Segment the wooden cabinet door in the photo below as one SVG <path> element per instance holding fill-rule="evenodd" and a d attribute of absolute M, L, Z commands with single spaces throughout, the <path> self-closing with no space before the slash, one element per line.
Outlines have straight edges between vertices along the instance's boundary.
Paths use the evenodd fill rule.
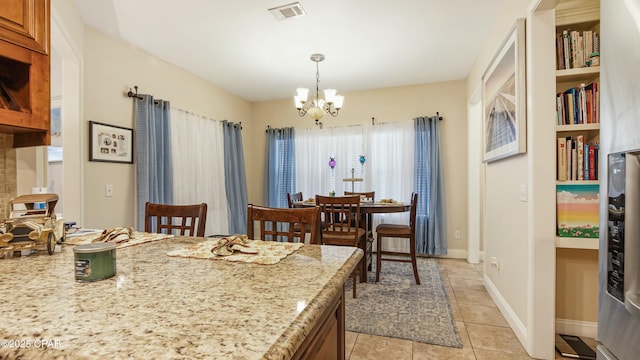
<path fill-rule="evenodd" d="M 49 39 L 48 35 L 49 23 L 49 0 L 0 0 L 0 39 L 7 41 L 44 54 L 48 54 L 49 50 Z"/>

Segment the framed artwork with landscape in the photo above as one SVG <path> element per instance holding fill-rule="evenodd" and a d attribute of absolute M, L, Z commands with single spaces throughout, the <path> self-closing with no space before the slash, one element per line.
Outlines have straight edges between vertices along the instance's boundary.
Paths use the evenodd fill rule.
<path fill-rule="evenodd" d="M 526 152 L 526 115 L 525 52 L 525 19 L 518 19 L 487 68 L 482 77 L 484 144 L 483 161 L 489 162 L 505 158 L 517 154 Z"/>
<path fill-rule="evenodd" d="M 89 123 L 89 150 L 90 148 L 89 160 L 94 161 L 124 163 L 133 163 L 133 129 L 91 121 Z"/>

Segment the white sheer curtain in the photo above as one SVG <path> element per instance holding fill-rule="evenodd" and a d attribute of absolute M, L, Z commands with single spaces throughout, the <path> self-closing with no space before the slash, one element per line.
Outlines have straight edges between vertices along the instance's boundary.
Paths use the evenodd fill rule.
<path fill-rule="evenodd" d="M 415 137 L 413 121 L 407 121 L 370 125 L 366 126 L 367 159 L 365 166 L 365 179 L 369 179 L 371 190 L 375 190 L 376 200 L 385 199 L 392 199 L 409 203 L 411 198 L 411 194 L 414 190 L 414 149 Z M 409 224 L 409 212 L 401 213 L 373 214 L 373 229 L 382 222 L 388 223 Z M 383 249 L 391 251 L 409 252 L 409 246 L 407 240 L 394 241 L 389 243 L 383 239 Z"/>
<path fill-rule="evenodd" d="M 221 122 L 202 116 L 177 109 L 171 109 L 171 139 L 174 174 L 174 204 L 190 204 L 206 202 L 208 206 L 206 235 L 223 234 L 228 234 L 229 229 L 228 220 L 228 204 L 225 191 L 223 130 Z"/>
<path fill-rule="evenodd" d="M 351 182 L 344 182 L 343 178 L 351 178 L 353 168 L 355 177 L 361 177 L 365 181 L 353 183 L 353 188 L 356 192 L 375 191 L 376 200 L 388 198 L 409 203 L 414 187 L 414 145 L 415 139 L 413 121 L 408 121 L 371 125 L 348 126 L 319 129 L 295 129 L 296 177 L 297 191 L 301 191 L 306 199 L 319 194 L 325 195 L 334 190 L 338 196 L 353 189 Z M 397 213 L 395 214 L 374 214 L 373 219 L 373 227 L 382 222 L 409 223 L 409 213 Z M 395 251 L 409 251 L 406 241 L 396 241 L 388 250 Z M 336 164 L 335 169 L 330 169 L 329 162 L 331 156 L 335 158 Z M 363 166 L 359 161 L 360 155 L 365 155 L 366 160 Z"/>
<path fill-rule="evenodd" d="M 296 177 L 297 191 L 301 191 L 305 198 L 313 197 L 317 194 L 328 195 L 330 191 L 335 191 L 337 195 L 342 195 L 345 190 L 351 191 L 351 183 L 342 182 L 344 178 L 351 178 L 351 168 L 355 170 L 355 177 L 362 177 L 361 168 L 358 159 L 363 150 L 363 126 L 349 126 L 345 127 L 318 129 L 295 129 Z M 367 183 L 355 183 L 355 191 L 366 191 Z M 329 162 L 331 158 L 335 159 L 336 165 L 334 169 L 330 169 Z"/>

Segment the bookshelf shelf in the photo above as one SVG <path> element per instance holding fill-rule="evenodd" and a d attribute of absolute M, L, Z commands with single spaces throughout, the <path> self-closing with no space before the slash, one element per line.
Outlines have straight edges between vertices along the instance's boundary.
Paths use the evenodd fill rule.
<path fill-rule="evenodd" d="M 568 180 L 566 181 L 556 181 L 556 185 L 599 185 L 599 180 Z"/>
<path fill-rule="evenodd" d="M 559 132 L 580 131 L 588 131 L 599 130 L 600 128 L 600 124 L 598 123 L 590 123 L 588 124 L 584 124 L 562 125 L 557 125 L 556 127 L 556 131 Z"/>
<path fill-rule="evenodd" d="M 590 67 L 574 68 L 568 69 L 556 70 L 556 79 L 560 82 L 568 82 L 579 81 L 590 78 L 598 77 L 600 72 L 600 66 L 594 66 Z"/>
<path fill-rule="evenodd" d="M 562 237 L 555 237 L 555 248 L 581 249 L 594 250 L 598 250 L 599 246 L 599 238 L 584 238 Z"/>

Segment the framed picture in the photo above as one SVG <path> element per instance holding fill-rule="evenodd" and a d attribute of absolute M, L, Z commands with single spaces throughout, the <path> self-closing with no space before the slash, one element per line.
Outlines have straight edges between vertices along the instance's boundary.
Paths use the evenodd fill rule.
<path fill-rule="evenodd" d="M 525 46 L 525 18 L 517 20 L 514 26 L 482 76 L 484 145 L 483 161 L 489 162 L 526 152 L 526 121 Z"/>
<path fill-rule="evenodd" d="M 599 184 L 572 184 L 570 185 L 556 185 L 557 209 L 557 235 L 560 237 L 599 238 Z"/>
<path fill-rule="evenodd" d="M 89 157 L 89 161 L 113 162 L 124 163 L 133 163 L 133 129 L 91 121 L 89 123 L 89 146 L 90 152 Z"/>

